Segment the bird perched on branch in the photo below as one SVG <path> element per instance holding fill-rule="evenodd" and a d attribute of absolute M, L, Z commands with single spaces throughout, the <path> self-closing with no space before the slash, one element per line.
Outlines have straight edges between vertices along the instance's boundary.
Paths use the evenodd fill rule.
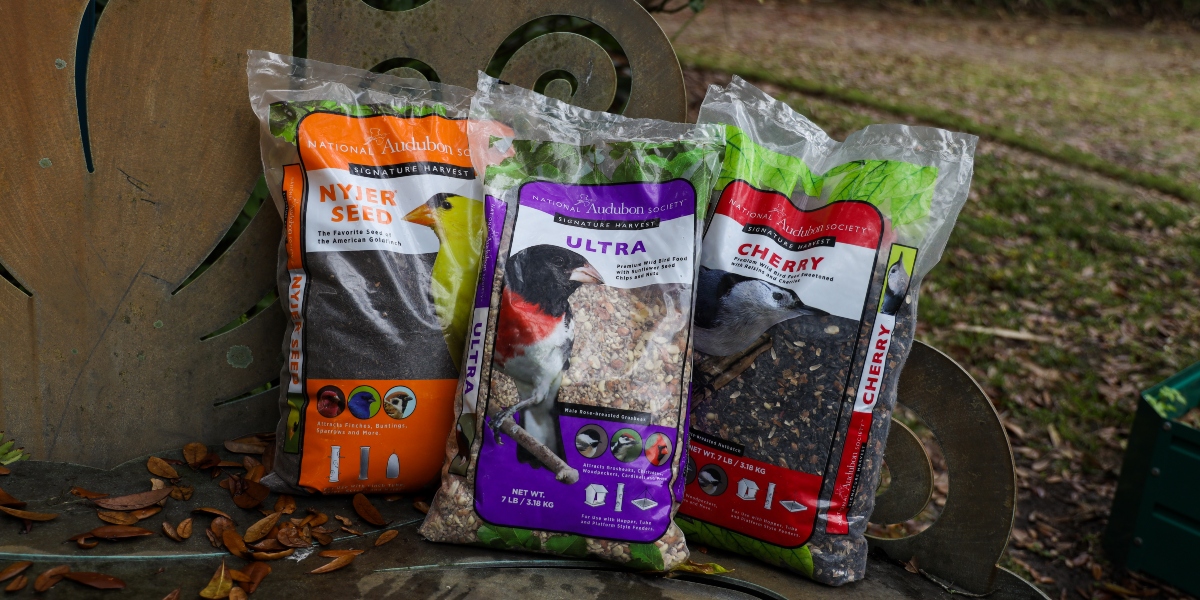
<path fill-rule="evenodd" d="M 508 259 L 504 276 L 504 285 L 497 322 L 493 358 L 494 367 L 512 379 L 517 389 L 518 402 L 495 416 L 490 422 L 496 441 L 500 442 L 499 425 L 519 411 L 521 428 L 565 461 L 556 400 L 563 373 L 569 367 L 574 335 L 573 318 L 569 302 L 570 296 L 584 284 L 603 284 L 604 280 L 598 271 L 579 254 L 557 246 L 538 245 L 522 250 Z M 531 453 L 519 446 L 517 459 L 536 468 L 544 465 Z"/>
<path fill-rule="evenodd" d="M 793 291 L 764 281 L 716 269 L 701 266 L 699 270 L 695 319 L 695 348 L 707 355 L 726 356 L 743 350 L 772 325 L 796 317 L 810 315 L 825 315 L 829 313 L 805 305 Z"/>
<path fill-rule="evenodd" d="M 433 266 L 431 287 L 435 310 L 449 353 L 456 367 L 461 369 L 465 338 L 473 310 L 483 237 L 484 220 L 482 202 L 459 195 L 443 193 L 435 195 L 403 217 L 405 221 L 431 228 L 439 240 L 439 250 Z"/>
<path fill-rule="evenodd" d="M 910 280 L 910 277 L 902 261 L 898 261 L 889 268 L 880 312 L 884 314 L 895 315 L 904 302 Z"/>

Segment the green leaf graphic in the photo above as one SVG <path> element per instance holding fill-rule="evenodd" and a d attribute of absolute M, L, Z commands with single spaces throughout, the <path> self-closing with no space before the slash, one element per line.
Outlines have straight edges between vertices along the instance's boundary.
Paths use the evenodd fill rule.
<path fill-rule="evenodd" d="M 811 578 L 813 569 L 812 556 L 807 546 L 789 549 L 757 540 L 724 528 L 685 517 L 679 516 L 676 520 L 677 525 L 682 529 L 690 544 L 703 544 L 754 557 L 769 564 L 790 569 Z"/>
<path fill-rule="evenodd" d="M 588 552 L 585 538 L 577 535 L 563 535 L 549 538 L 545 544 L 545 551 L 555 554 L 570 557 L 582 558 L 587 556 Z"/>

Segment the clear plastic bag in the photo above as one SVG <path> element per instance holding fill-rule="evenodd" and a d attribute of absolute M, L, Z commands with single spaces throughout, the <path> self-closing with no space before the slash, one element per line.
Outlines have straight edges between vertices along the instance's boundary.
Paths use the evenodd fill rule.
<path fill-rule="evenodd" d="M 872 125 L 837 143 L 803 116 L 737 77 L 727 88 L 710 87 L 698 121 L 727 126 L 727 151 L 711 204 L 713 211 L 705 233 L 697 295 L 695 375 L 687 495 L 677 520 L 691 541 L 745 553 L 834 585 L 861 579 L 868 551 L 864 534 L 873 505 L 900 371 L 912 345 L 920 281 L 937 262 L 968 194 L 977 137 L 923 127 Z"/>
<path fill-rule="evenodd" d="M 471 117 L 470 136 L 475 166 L 483 172 L 489 233 L 459 401 L 456 434 L 449 439 L 443 481 L 420 532 L 430 540 L 526 550 L 576 557 L 593 556 L 641 570 L 669 570 L 687 559 L 687 546 L 672 519 L 681 497 L 683 451 L 690 370 L 690 328 L 702 217 L 720 161 L 723 130 L 587 111 L 481 75 Z"/>
<path fill-rule="evenodd" d="M 422 487 L 435 478 L 442 463 L 441 446 L 453 423 L 452 405 L 467 327 L 473 308 L 483 230 L 483 207 L 480 183 L 471 164 L 465 126 L 472 92 L 462 88 L 388 76 L 331 64 L 251 50 L 248 65 L 250 100 L 259 121 L 266 183 L 285 223 L 278 268 L 278 291 L 294 325 L 285 337 L 275 469 L 263 482 L 279 490 L 333 493 L 394 492 Z"/>

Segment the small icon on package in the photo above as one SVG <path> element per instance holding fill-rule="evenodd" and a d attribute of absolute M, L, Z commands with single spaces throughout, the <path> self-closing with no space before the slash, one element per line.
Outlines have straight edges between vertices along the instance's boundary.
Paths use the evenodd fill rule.
<path fill-rule="evenodd" d="M 737 496 L 742 499 L 747 501 L 755 499 L 758 490 L 758 486 L 754 481 L 747 479 L 743 479 L 738 482 L 738 487 Z"/>
<path fill-rule="evenodd" d="M 360 448 L 360 465 L 359 480 L 366 480 L 368 477 L 368 470 L 370 447 L 365 446 Z"/>
<path fill-rule="evenodd" d="M 764 508 L 768 510 L 771 508 L 773 498 L 776 486 L 775 483 L 769 483 Z"/>
<path fill-rule="evenodd" d="M 329 482 L 339 482 L 340 457 L 340 446 L 332 446 L 331 449 Z"/>
<path fill-rule="evenodd" d="M 590 506 L 597 507 L 604 505 L 607 493 L 607 489 L 602 484 L 590 484 L 585 490 L 585 503 Z"/>
<path fill-rule="evenodd" d="M 398 479 L 400 467 L 398 457 L 394 452 L 389 457 L 386 469 L 386 478 L 391 479 Z"/>
<path fill-rule="evenodd" d="M 797 512 L 807 510 L 806 506 L 798 502 L 791 500 L 784 500 L 779 503 L 783 507 L 790 512 Z"/>
<path fill-rule="evenodd" d="M 621 512 L 623 503 L 623 495 L 625 484 L 620 482 L 617 486 L 617 491 L 615 501 L 615 505 L 614 512 Z"/>

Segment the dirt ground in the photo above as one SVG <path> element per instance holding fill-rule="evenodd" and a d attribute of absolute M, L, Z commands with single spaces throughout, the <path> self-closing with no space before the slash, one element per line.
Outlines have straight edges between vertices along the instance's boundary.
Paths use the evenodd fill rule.
<path fill-rule="evenodd" d="M 1018 465 L 1018 516 L 1003 564 L 1039 584 L 1052 598 L 1188 597 L 1159 582 L 1112 567 L 1100 547 L 1138 393 L 1200 358 L 1200 207 L 985 139 L 980 144 L 971 196 L 941 261 L 922 289 L 919 337 L 964 364 L 989 395 L 1005 423 Z M 1111 160 L 1196 182 L 1195 174 L 1171 170 L 1175 162 L 1197 162 L 1196 118 L 1179 99 L 1200 94 L 1199 36 L 1188 32 L 1087 29 L 1076 25 L 1007 21 L 952 21 L 940 14 L 853 11 L 829 6 L 725 1 L 714 4 L 686 27 L 676 43 L 682 57 L 722 53 L 769 63 L 802 77 L 879 93 L 903 90 L 912 104 L 937 104 L 980 121 L 1016 118 L 1031 135 L 1058 135 Z M 873 122 L 920 122 L 913 118 L 763 85 L 838 138 Z M 1140 78 L 1149 86 L 1099 94 L 1086 111 L 1059 104 L 1055 80 Z M 995 72 L 1007 75 L 1027 69 L 1038 74 L 1052 100 L 1026 102 L 1020 111 L 1012 99 L 1034 93 L 995 86 Z M 728 82 L 728 72 L 685 69 L 693 119 L 708 84 Z M 874 532 L 892 536 L 920 530 L 954 488 L 943 473 L 937 480 L 935 502 L 921 519 Z M 678 31 L 689 15 L 660 17 L 668 36 Z M 1032 333 L 1038 341 L 1012 339 L 1011 332 Z M 1136 115 L 1133 121 L 1117 121 L 1115 114 Z M 770 45 L 770 55 L 754 53 Z"/>

